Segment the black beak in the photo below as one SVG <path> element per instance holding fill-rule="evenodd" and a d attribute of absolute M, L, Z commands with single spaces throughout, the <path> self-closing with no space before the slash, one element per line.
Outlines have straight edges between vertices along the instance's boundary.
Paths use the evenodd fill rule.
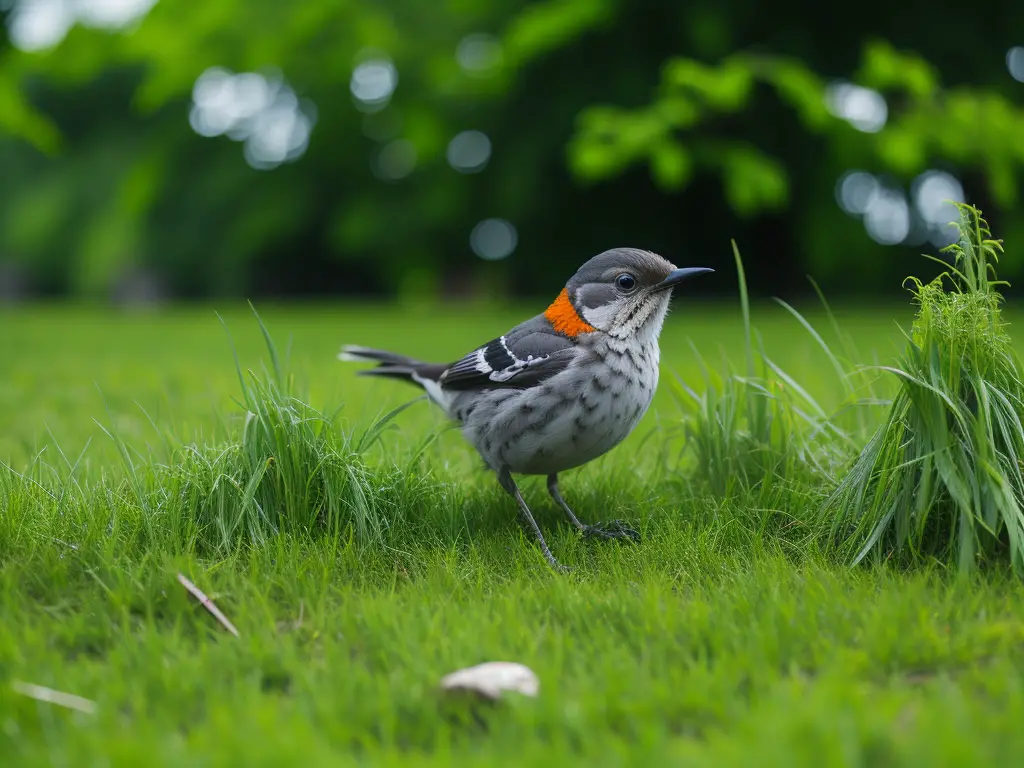
<path fill-rule="evenodd" d="M 654 291 L 669 289 L 689 278 L 702 274 L 715 272 L 709 268 L 683 268 L 674 270 L 664 279 L 653 287 Z"/>

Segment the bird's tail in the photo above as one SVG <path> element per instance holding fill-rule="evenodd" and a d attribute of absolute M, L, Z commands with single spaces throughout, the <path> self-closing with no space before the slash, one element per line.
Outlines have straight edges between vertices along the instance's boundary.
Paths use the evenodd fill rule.
<path fill-rule="evenodd" d="M 429 363 L 392 352 L 353 345 L 344 345 L 338 356 L 340 360 L 348 362 L 366 362 L 377 363 L 376 367 L 360 371 L 359 375 L 379 376 L 407 381 L 424 389 L 429 397 L 443 407 L 447 404 L 437 382 L 447 365 Z"/>

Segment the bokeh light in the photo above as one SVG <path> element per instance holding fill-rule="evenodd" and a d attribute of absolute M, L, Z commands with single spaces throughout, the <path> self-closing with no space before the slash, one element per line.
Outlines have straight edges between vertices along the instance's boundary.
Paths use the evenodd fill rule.
<path fill-rule="evenodd" d="M 24 51 L 35 51 L 44 50 L 55 46 L 61 42 L 76 21 L 73 8 L 64 0 L 20 0 L 14 7 L 8 19 L 8 27 L 9 39 L 14 46 Z"/>
<path fill-rule="evenodd" d="M 143 18 L 155 4 L 157 0 L 16 0 L 8 3 L 11 9 L 8 24 L 9 39 L 14 46 L 25 51 L 39 51 L 51 48 L 60 43 L 76 23 L 89 27 L 111 30 L 124 28 Z"/>
<path fill-rule="evenodd" d="M 1020 46 L 1016 46 L 1009 49 L 1006 56 L 1006 62 L 1007 68 L 1011 76 L 1016 80 L 1020 82 L 1024 82 L 1024 47 Z"/>
<path fill-rule="evenodd" d="M 477 130 L 467 130 L 458 134 L 449 142 L 446 153 L 447 159 L 452 168 L 462 173 L 475 173 L 485 169 L 491 154 L 491 142 L 487 135 Z"/>
<path fill-rule="evenodd" d="M 953 202 L 965 202 L 964 189 L 959 181 L 949 173 L 938 170 L 928 170 L 917 177 L 911 187 L 911 194 L 916 212 L 928 229 L 928 239 L 936 246 L 941 248 L 953 242 L 956 237 L 956 228 L 950 224 L 958 219 L 958 214 Z"/>
<path fill-rule="evenodd" d="M 864 216 L 864 226 L 869 236 L 877 242 L 884 245 L 895 245 L 905 240 L 910 233 L 911 227 L 911 212 L 905 195 L 902 190 L 892 187 L 880 185 L 871 198 Z"/>
<path fill-rule="evenodd" d="M 398 84 L 398 75 L 397 70 L 391 61 L 385 58 L 373 58 L 360 62 L 353 71 L 350 82 L 350 90 L 360 109 L 364 111 L 371 112 L 383 109 L 389 102 Z"/>
<path fill-rule="evenodd" d="M 470 245 L 474 253 L 481 258 L 487 260 L 498 260 L 506 258 L 513 253 L 517 245 L 518 235 L 515 227 L 508 221 L 498 218 L 491 218 L 480 221 L 473 229 L 470 236 Z"/>
<path fill-rule="evenodd" d="M 212 67 L 201 73 L 193 88 L 193 102 L 189 118 L 191 126 L 198 134 L 208 137 L 226 135 L 232 140 L 244 142 L 243 156 L 251 166 L 261 170 L 270 169 L 298 158 L 305 152 L 316 117 L 315 105 L 307 101 L 301 102 L 288 84 L 277 74 L 269 76 L 256 72 L 236 73 L 220 67 Z"/>
<path fill-rule="evenodd" d="M 873 133 L 880 131 L 885 125 L 888 117 L 887 104 L 883 96 L 877 91 L 850 83 L 840 81 L 829 85 L 826 90 L 826 106 L 833 115 L 845 120 L 856 129 L 864 132 Z"/>
<path fill-rule="evenodd" d="M 835 191 L 837 202 L 846 213 L 863 218 L 864 226 L 870 236 L 879 243 L 890 245 L 899 243 L 914 244 L 929 242 L 941 249 L 955 240 L 955 228 L 949 225 L 958 217 L 954 202 L 965 202 L 964 190 L 959 180 L 946 171 L 931 169 L 920 174 L 911 184 L 909 201 L 903 190 L 863 170 L 850 170 L 843 174 L 837 182 Z"/>
<path fill-rule="evenodd" d="M 115 29 L 127 26 L 144 17 L 158 0 L 63 0 L 67 4 L 73 6 L 77 12 L 78 19 L 83 25 L 109 29 Z"/>
<path fill-rule="evenodd" d="M 878 180 L 871 174 L 863 171 L 853 170 L 846 173 L 840 178 L 836 186 L 836 193 L 837 201 L 842 209 L 851 215 L 862 215 L 866 213 L 879 186 Z"/>
<path fill-rule="evenodd" d="M 500 42 L 493 36 L 480 33 L 475 33 L 466 36 L 458 44 L 456 50 L 456 59 L 460 67 L 469 74 L 479 76 L 487 76 L 503 63 L 503 51 Z"/>
<path fill-rule="evenodd" d="M 378 151 L 371 164 L 374 174 L 379 178 L 386 181 L 398 181 L 411 174 L 417 165 L 418 156 L 415 146 L 409 141 L 405 139 L 396 139 L 386 144 Z"/>

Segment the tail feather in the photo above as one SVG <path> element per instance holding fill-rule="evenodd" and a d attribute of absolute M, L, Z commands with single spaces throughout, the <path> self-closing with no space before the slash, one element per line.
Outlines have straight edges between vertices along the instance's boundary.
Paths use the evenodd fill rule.
<path fill-rule="evenodd" d="M 447 410 L 447 399 L 437 382 L 447 366 L 440 364 L 432 364 L 392 352 L 354 345 L 344 345 L 338 356 L 340 360 L 350 362 L 368 362 L 377 363 L 376 367 L 360 371 L 358 375 L 379 376 L 406 381 L 422 388 L 433 401 Z"/>
<path fill-rule="evenodd" d="M 339 360 L 350 362 L 375 362 L 383 364 L 406 366 L 417 365 L 424 365 L 422 362 L 406 356 L 391 352 L 355 345 L 344 345 L 338 356 Z"/>

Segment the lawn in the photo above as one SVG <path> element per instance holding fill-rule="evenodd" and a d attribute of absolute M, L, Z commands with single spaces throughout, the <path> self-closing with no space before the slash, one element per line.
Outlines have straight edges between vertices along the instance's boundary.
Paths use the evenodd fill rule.
<path fill-rule="evenodd" d="M 737 306 L 689 304 L 682 295 L 663 332 L 662 387 L 642 426 L 618 450 L 562 479 L 562 490 L 583 520 L 636 520 L 644 538 L 639 546 L 580 541 L 534 479 L 521 484 L 555 553 L 574 572 L 552 573 L 506 497 L 472 451 L 425 403 L 413 404 L 357 459 L 387 529 L 365 541 L 348 529 L 295 529 L 220 550 L 190 515 L 200 464 L 167 470 L 175 441 L 196 445 L 205 460 L 240 438 L 242 393 L 226 334 L 212 307 L 171 308 L 142 314 L 66 305 L 8 309 L 0 317 L 0 492 L 0 763 L 7 765 L 549 764 L 650 765 L 912 765 L 1019 764 L 1024 758 L 1024 610 L 1019 583 L 1000 573 L 957 579 L 938 568 L 852 567 L 824 554 L 793 524 L 802 510 L 757 508 L 750 498 L 711 495 L 695 480 L 668 382 L 674 373 L 697 389 L 703 380 L 690 341 L 716 367 L 722 353 L 742 365 L 743 333 Z M 338 445 L 347 450 L 378 416 L 417 394 L 403 384 L 365 379 L 334 358 L 341 342 L 355 342 L 451 360 L 537 309 L 260 306 L 260 313 L 309 403 L 337 416 Z M 770 356 L 828 407 L 839 401 L 839 386 L 819 347 L 792 317 L 776 306 L 757 306 L 754 318 Z M 532 667 L 542 684 L 537 699 L 511 696 L 494 707 L 473 707 L 439 694 L 438 681 L 446 673 L 487 660 L 513 660 Z M 911 305 L 840 310 L 839 320 L 867 360 L 892 361 L 912 312 Z M 271 364 L 258 326 L 245 306 L 219 307 L 245 369 Z M 68 709 L 14 692 L 15 680 L 45 686 L 95 701 L 92 714 Z M 240 633 L 233 638 L 178 583 L 180 572 L 213 597 Z"/>

